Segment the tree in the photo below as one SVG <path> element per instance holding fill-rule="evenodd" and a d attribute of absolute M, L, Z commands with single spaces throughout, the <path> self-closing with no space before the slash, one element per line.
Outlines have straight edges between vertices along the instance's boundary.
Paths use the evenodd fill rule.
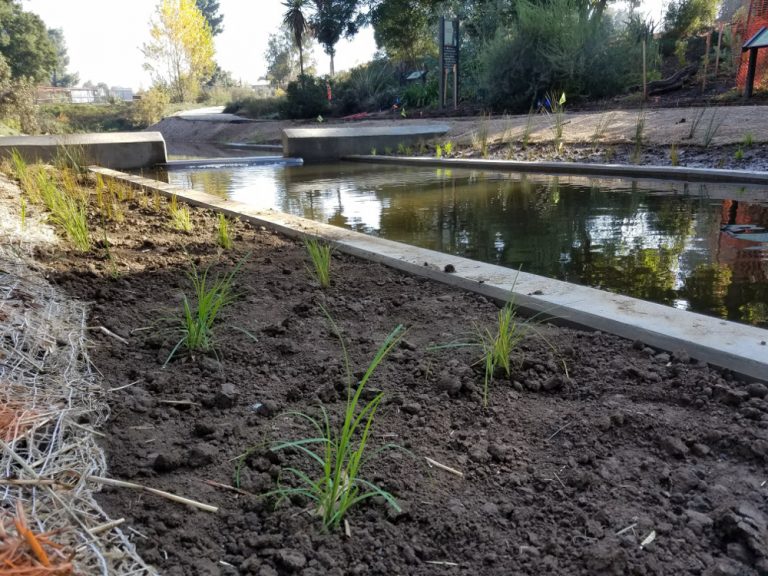
<path fill-rule="evenodd" d="M 0 120 L 20 129 L 24 133 L 35 133 L 38 129 L 35 101 L 35 87 L 29 79 L 24 77 L 13 78 L 11 68 L 4 56 L 0 53 Z"/>
<path fill-rule="evenodd" d="M 719 0 L 674 0 L 668 4 L 664 17 L 664 26 L 665 32 L 668 36 L 677 40 L 682 40 L 697 33 L 714 22 L 717 14 Z"/>
<path fill-rule="evenodd" d="M 222 22 L 224 18 L 223 15 L 219 14 L 219 0 L 196 0 L 196 5 L 197 7 L 203 15 L 210 28 L 212 36 L 216 36 L 223 32 L 223 27 Z"/>
<path fill-rule="evenodd" d="M 383 48 L 392 59 L 406 63 L 413 67 L 420 57 L 437 54 L 437 46 L 430 27 L 433 22 L 432 12 L 428 4 L 411 0 L 384 0 L 372 11 L 371 18 L 377 47 Z"/>
<path fill-rule="evenodd" d="M 268 48 L 264 56 L 267 62 L 267 78 L 272 86 L 284 89 L 289 81 L 295 80 L 301 70 L 300 51 L 295 45 L 292 31 L 284 26 L 279 33 L 269 35 Z M 308 35 L 302 38 L 303 50 L 311 49 L 311 39 Z M 304 71 L 311 74 L 314 64 L 311 59 Z"/>
<path fill-rule="evenodd" d="M 364 15 L 360 13 L 359 8 L 360 0 L 314 0 L 315 10 L 310 22 L 314 35 L 323 47 L 325 52 L 330 58 L 330 76 L 334 77 L 334 65 L 335 47 L 342 35 L 348 38 L 354 36 L 365 20 Z"/>
<path fill-rule="evenodd" d="M 309 24 L 303 11 L 306 4 L 306 0 L 287 0 L 282 3 L 286 10 L 283 16 L 283 23 L 290 31 L 293 37 L 293 42 L 299 53 L 299 58 L 300 76 L 304 77 L 303 46 L 304 40 L 309 31 Z"/>
<path fill-rule="evenodd" d="M 70 61 L 68 56 L 66 43 L 62 29 L 48 29 L 48 36 L 56 50 L 56 63 L 51 73 L 51 85 L 58 87 L 68 87 L 76 85 L 79 81 L 79 74 L 73 73 L 67 71 Z"/>
<path fill-rule="evenodd" d="M 56 64 L 56 50 L 48 35 L 46 27 L 41 19 L 36 14 L 25 12 L 20 4 L 14 0 L 0 0 L 0 53 L 5 59 L 9 67 L 12 78 L 30 78 L 37 83 L 46 80 Z"/>
<path fill-rule="evenodd" d="M 156 85 L 168 88 L 173 101 L 181 102 L 194 99 L 199 91 L 201 85 L 214 71 L 214 49 L 212 33 L 202 13 L 192 0 L 161 0 L 156 10 L 156 19 L 151 22 L 151 41 L 141 47 L 146 60 L 144 68 L 151 72 Z"/>

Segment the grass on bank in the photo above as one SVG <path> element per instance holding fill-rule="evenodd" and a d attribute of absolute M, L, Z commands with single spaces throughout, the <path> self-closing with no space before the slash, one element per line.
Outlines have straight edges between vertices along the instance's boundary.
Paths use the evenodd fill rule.
<path fill-rule="evenodd" d="M 220 212 L 217 217 L 217 245 L 226 250 L 231 250 L 233 247 L 233 243 L 230 232 L 229 221 L 225 215 Z"/>
<path fill-rule="evenodd" d="M 168 212 L 171 219 L 171 224 L 174 229 L 187 233 L 191 232 L 193 230 L 193 226 L 189 209 L 186 204 L 179 204 L 177 196 L 173 194 L 168 205 Z"/>
<path fill-rule="evenodd" d="M 304 243 L 311 261 L 312 267 L 307 267 L 310 273 L 316 280 L 322 289 L 330 287 L 331 279 L 330 272 L 332 252 L 332 248 L 330 244 L 320 242 L 318 239 L 305 239 Z"/>
<path fill-rule="evenodd" d="M 291 464 L 282 468 L 277 487 L 263 496 L 277 498 L 277 504 L 294 496 L 304 497 L 314 503 L 315 510 L 327 530 L 339 528 L 350 510 L 358 504 L 373 497 L 379 497 L 396 511 L 401 511 L 393 495 L 362 477 L 362 471 L 366 464 L 385 449 L 403 449 L 391 443 L 372 451 L 369 442 L 378 409 L 385 393 L 379 391 L 368 403 L 362 400 L 364 390 L 377 368 L 400 341 L 404 334 L 404 328 L 398 325 L 385 339 L 368 365 L 358 384 L 354 386 L 350 361 L 345 342 L 338 327 L 326 312 L 332 327 L 341 344 L 347 376 L 347 399 L 341 423 L 335 426 L 325 407 L 320 407 L 321 415 L 318 419 L 305 413 L 291 412 L 287 414 L 310 425 L 316 435 L 294 440 L 279 440 L 270 445 L 271 452 L 291 452 L 303 457 L 319 471 L 315 475 Z M 235 483 L 239 484 L 239 469 L 253 450 L 249 450 L 239 460 Z"/>

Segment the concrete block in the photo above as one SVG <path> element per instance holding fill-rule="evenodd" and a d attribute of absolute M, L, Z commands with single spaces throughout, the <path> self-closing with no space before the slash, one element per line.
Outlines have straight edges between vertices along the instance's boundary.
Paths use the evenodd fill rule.
<path fill-rule="evenodd" d="M 338 160 L 344 156 L 360 154 L 370 154 L 374 148 L 383 153 L 386 148 L 397 149 L 400 144 L 407 146 L 416 146 L 421 143 L 449 132 L 449 125 L 433 123 L 420 125 L 383 126 L 311 128 L 283 129 L 283 155 L 291 157 L 302 157 L 306 163 L 326 162 Z"/>
<path fill-rule="evenodd" d="M 86 165 L 93 164 L 119 170 L 147 168 L 167 161 L 165 141 L 159 132 L 138 132 L 134 133 L 101 133 L 35 136 L 0 137 L 0 157 L 8 157 L 15 148 L 27 162 L 51 162 L 62 154 L 64 148 L 78 162 Z"/>

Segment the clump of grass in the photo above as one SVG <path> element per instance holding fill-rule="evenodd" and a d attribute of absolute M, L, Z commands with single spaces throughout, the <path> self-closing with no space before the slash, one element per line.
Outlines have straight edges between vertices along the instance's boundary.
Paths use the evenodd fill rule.
<path fill-rule="evenodd" d="M 182 348 L 191 353 L 198 352 L 208 352 L 214 350 L 215 342 L 215 335 L 214 328 L 221 311 L 236 299 L 233 289 L 234 278 L 245 260 L 245 258 L 229 273 L 222 277 L 209 278 L 209 267 L 201 273 L 194 264 L 188 276 L 192 284 L 194 294 L 192 303 L 185 293 L 182 300 L 182 316 L 178 330 L 182 336 L 171 352 L 164 365 L 168 363 L 175 355 L 178 350 Z"/>
<path fill-rule="evenodd" d="M 323 243 L 316 239 L 305 239 L 305 246 L 312 262 L 312 268 L 308 268 L 313 276 L 317 281 L 321 288 L 328 288 L 330 285 L 330 269 L 332 248 L 329 244 Z"/>
<path fill-rule="evenodd" d="M 219 213 L 217 219 L 217 244 L 225 250 L 231 250 L 233 247 L 233 242 L 230 235 L 229 225 L 229 221 L 223 214 Z"/>
<path fill-rule="evenodd" d="M 549 109 L 546 113 L 551 113 L 554 117 L 554 123 L 552 127 L 554 146 L 556 152 L 560 152 L 562 148 L 562 143 L 565 121 L 565 110 L 566 96 L 564 92 L 557 98 L 556 93 L 549 93 L 546 97 L 549 102 Z"/>
<path fill-rule="evenodd" d="M 737 162 L 741 162 L 744 158 L 744 152 L 741 146 L 739 146 L 735 152 L 734 157 Z"/>
<path fill-rule="evenodd" d="M 753 145 L 754 141 L 754 137 L 752 133 L 750 132 L 746 132 L 742 140 L 742 143 L 744 147 L 750 147 Z"/>
<path fill-rule="evenodd" d="M 721 114 L 717 108 L 713 108 L 708 122 L 705 127 L 703 138 L 704 147 L 709 147 L 716 136 L 719 130 L 726 118 L 726 114 Z"/>
<path fill-rule="evenodd" d="M 524 129 L 521 138 L 521 144 L 523 149 L 526 149 L 530 143 L 531 139 L 531 135 L 533 130 L 534 118 L 534 109 L 532 106 L 529 110 Z"/>
<path fill-rule="evenodd" d="M 591 139 L 594 148 L 602 140 L 608 127 L 613 124 L 615 116 L 615 112 L 602 112 L 598 118 Z"/>
<path fill-rule="evenodd" d="M 479 152 L 482 158 L 487 158 L 489 150 L 489 134 L 490 114 L 481 114 L 480 120 L 478 128 L 472 137 L 473 148 Z"/>
<path fill-rule="evenodd" d="M 444 143 L 443 148 L 444 154 L 447 156 L 451 156 L 452 152 L 453 154 L 454 145 L 452 141 L 448 141 Z"/>
<path fill-rule="evenodd" d="M 690 124 L 689 134 L 686 139 L 693 139 L 697 129 L 706 112 L 709 107 L 698 108 L 695 114 L 693 120 Z"/>
<path fill-rule="evenodd" d="M 392 155 L 393 151 L 391 147 L 385 147 L 385 151 L 384 149 L 385 155 L 390 156 Z"/>
<path fill-rule="evenodd" d="M 501 368 L 508 378 L 510 373 L 511 354 L 525 336 L 524 324 L 518 321 L 515 303 L 511 300 L 499 311 L 496 325 L 491 329 L 486 328 L 477 330 L 476 336 L 482 352 L 482 361 L 484 366 L 483 407 L 488 407 L 488 392 L 497 369 Z"/>
<path fill-rule="evenodd" d="M 436 147 L 435 152 L 435 156 L 438 160 L 439 159 L 443 157 L 443 149 L 441 145 L 439 143 Z"/>
<path fill-rule="evenodd" d="M 87 202 L 84 196 L 77 190 L 60 190 L 51 176 L 43 171 L 37 173 L 37 182 L 36 187 L 42 201 L 50 213 L 49 219 L 54 225 L 62 230 L 76 249 L 82 252 L 90 251 L 91 243 L 87 220 Z"/>
<path fill-rule="evenodd" d="M 386 337 L 355 388 L 353 380 L 348 353 L 339 329 L 328 316 L 332 326 L 341 343 L 347 375 L 347 400 L 342 420 L 338 428 L 333 426 L 327 410 L 321 406 L 321 418 L 316 418 L 304 413 L 291 413 L 296 417 L 310 424 L 316 434 L 312 437 L 278 441 L 269 446 L 272 452 L 292 451 L 306 457 L 310 463 L 320 468 L 316 477 L 295 466 L 283 467 L 277 489 L 266 493 L 265 497 L 277 497 L 277 504 L 294 496 L 304 497 L 313 502 L 316 514 L 320 517 L 325 528 L 330 530 L 338 528 L 353 507 L 370 498 L 379 497 L 395 510 L 401 511 L 393 495 L 362 477 L 362 467 L 372 458 L 369 442 L 377 411 L 385 393 L 379 391 L 368 403 L 363 403 L 362 396 L 367 384 L 378 367 L 399 342 L 405 332 L 402 326 L 398 326 Z M 253 451 L 248 451 L 240 460 L 236 473 L 235 484 L 239 482 L 239 470 L 244 460 Z M 389 444 L 372 453 L 377 455 L 383 450 L 399 447 Z M 293 485 L 285 485 L 282 481 L 284 476 L 289 476 Z"/>
<path fill-rule="evenodd" d="M 641 108 L 638 114 L 636 121 L 635 132 L 633 140 L 633 150 L 631 156 L 632 163 L 638 164 L 642 158 L 642 154 L 644 143 L 644 134 L 645 130 L 646 114 L 645 110 Z"/>
<path fill-rule="evenodd" d="M 191 232 L 193 228 L 189 208 L 184 204 L 179 204 L 176 195 L 172 195 L 169 205 L 169 214 L 171 218 L 171 222 L 174 229 L 185 232 Z"/>
<path fill-rule="evenodd" d="M 672 166 L 679 166 L 679 152 L 676 144 L 672 144 L 669 150 L 669 154 L 670 162 Z"/>
<path fill-rule="evenodd" d="M 375 156 L 377 155 L 377 151 L 376 147 L 372 147 L 370 153 L 370 155 Z"/>

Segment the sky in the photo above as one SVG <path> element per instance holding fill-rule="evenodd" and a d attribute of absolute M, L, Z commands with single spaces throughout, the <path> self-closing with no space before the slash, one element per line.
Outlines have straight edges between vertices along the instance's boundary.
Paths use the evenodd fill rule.
<path fill-rule="evenodd" d="M 151 87 L 151 79 L 143 69 L 143 56 L 139 48 L 149 40 L 149 24 L 159 0 L 21 0 L 24 8 L 39 15 L 48 28 L 63 28 L 70 59 L 69 71 L 80 73 L 80 81 L 104 82 L 110 86 L 130 87 L 137 90 Z M 280 28 L 284 8 L 280 0 L 220 0 L 220 12 L 223 16 L 224 31 L 215 38 L 216 60 L 223 69 L 230 71 L 235 79 L 250 84 L 257 82 L 266 75 L 265 54 L 269 35 Z M 342 40 L 337 46 L 335 66 L 338 72 L 370 60 L 376 49 L 372 29 L 364 29 L 351 41 Z M 643 8 L 654 20 L 660 21 L 662 0 L 645 0 Z M 329 59 L 318 46 L 314 53 L 318 74 L 329 73 Z"/>

